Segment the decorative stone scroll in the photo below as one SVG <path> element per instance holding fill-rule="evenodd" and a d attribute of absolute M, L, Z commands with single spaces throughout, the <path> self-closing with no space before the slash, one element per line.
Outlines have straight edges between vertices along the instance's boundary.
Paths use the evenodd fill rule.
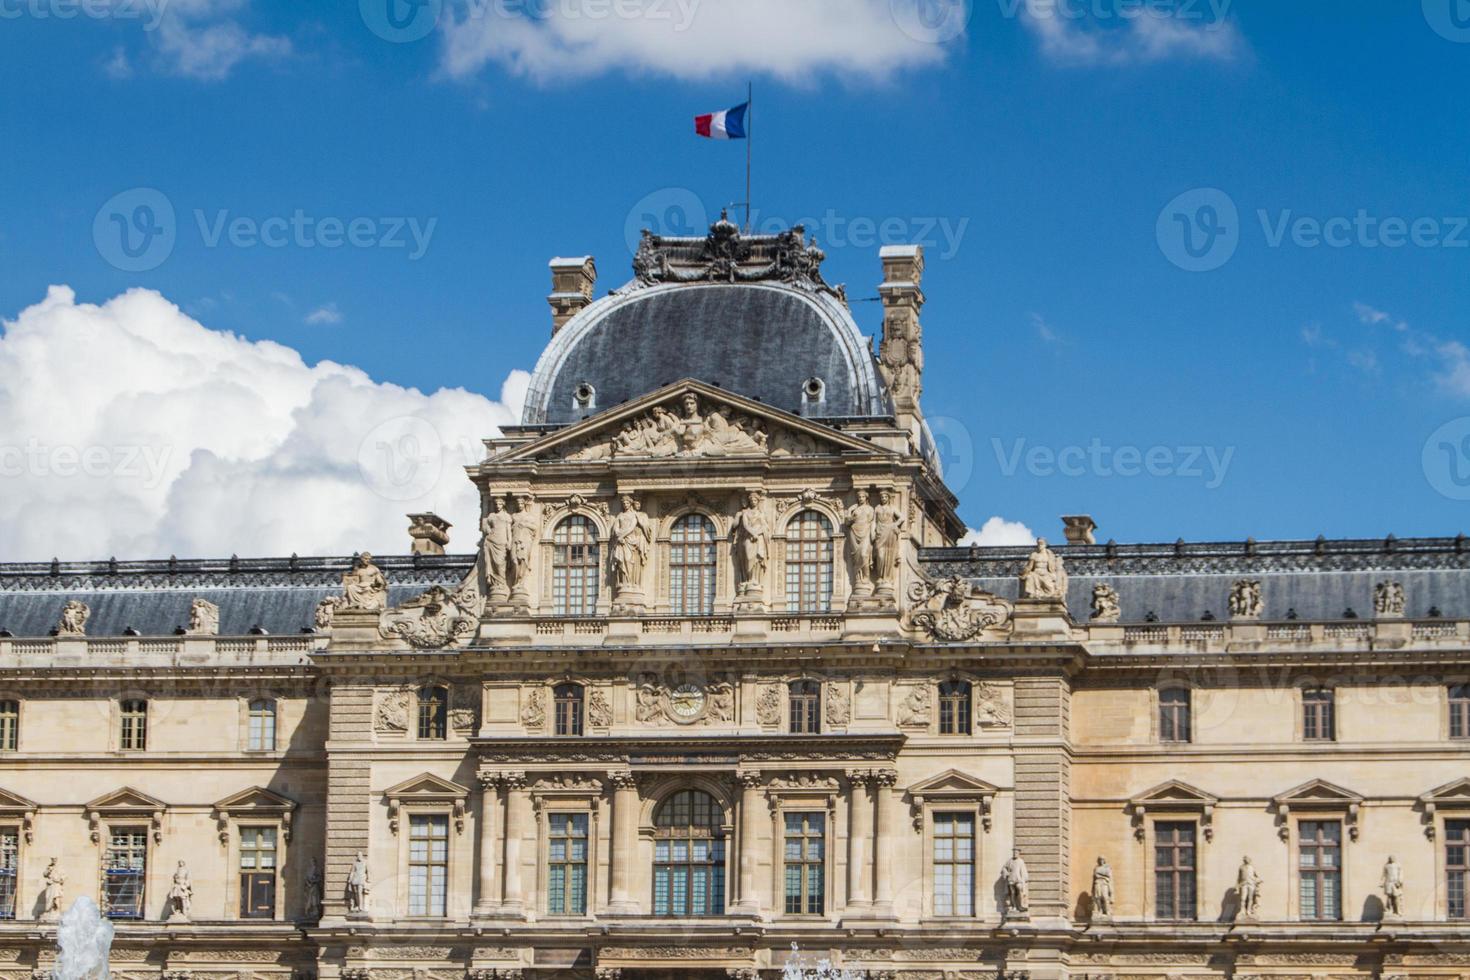
<path fill-rule="evenodd" d="M 715 282 L 735 283 L 773 281 L 829 294 L 845 301 L 842 289 L 829 286 L 822 277 L 820 268 L 826 256 L 815 242 L 807 243 L 804 226 L 798 225 L 776 235 L 743 236 L 739 227 L 722 211 L 721 218 L 711 225 L 704 239 L 660 236 L 644 228 L 633 262 L 635 281 L 630 288 L 644 288 L 664 283 Z"/>
<path fill-rule="evenodd" d="M 959 575 L 944 580 L 918 579 L 909 586 L 909 608 L 906 615 L 909 628 L 925 632 L 933 639 L 949 642 L 963 642 L 983 637 L 999 639 L 1010 635 L 1014 607 L 1011 602 L 986 592 Z"/>
<path fill-rule="evenodd" d="M 712 677 L 702 684 L 687 682 L 670 687 L 650 671 L 638 676 L 635 687 L 635 718 L 638 723 L 656 725 L 672 724 L 685 725 L 700 724 L 704 725 L 731 724 L 734 720 L 734 687 L 722 677 Z"/>
<path fill-rule="evenodd" d="M 470 580 L 453 592 L 437 585 L 386 613 L 379 630 L 385 638 L 396 637 L 418 649 L 439 649 L 465 641 L 473 635 L 483 603 Z"/>

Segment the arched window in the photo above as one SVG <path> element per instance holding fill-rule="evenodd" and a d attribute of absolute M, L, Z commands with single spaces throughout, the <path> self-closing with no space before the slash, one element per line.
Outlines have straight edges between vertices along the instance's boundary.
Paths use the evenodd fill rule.
<path fill-rule="evenodd" d="M 939 688 L 939 733 L 943 735 L 967 735 L 971 733 L 971 683 L 955 680 L 940 683 Z"/>
<path fill-rule="evenodd" d="M 596 611 L 601 568 L 600 553 L 595 526 L 590 519 L 582 515 L 571 515 L 558 524 L 553 536 L 553 602 L 555 614 L 562 616 L 593 616 Z"/>
<path fill-rule="evenodd" d="M 418 693 L 418 738 L 428 740 L 444 740 L 447 736 L 447 714 L 448 692 L 443 686 L 428 685 L 421 688 Z"/>
<path fill-rule="evenodd" d="M 722 915 L 724 911 L 725 846 L 722 808 L 712 796 L 698 790 L 684 790 L 676 793 L 661 804 L 655 816 L 654 913 L 659 916 L 682 917 Z"/>
<path fill-rule="evenodd" d="M 793 681 L 789 686 L 789 716 L 791 733 L 815 734 L 820 732 L 820 683 L 810 680 Z"/>
<path fill-rule="evenodd" d="M 671 536 L 671 598 L 672 610 L 675 614 L 687 616 L 705 616 L 713 614 L 715 589 L 716 561 L 715 529 L 712 521 L 702 514 L 692 513 L 679 518 L 673 526 Z"/>
<path fill-rule="evenodd" d="M 584 732 L 584 691 L 581 685 L 574 683 L 565 683 L 554 687 L 554 734 L 560 736 L 581 736 Z"/>
<path fill-rule="evenodd" d="M 275 702 L 268 698 L 259 698 L 251 701 L 248 708 L 249 712 L 248 747 L 252 751 L 270 751 L 276 748 L 276 711 Z"/>
<path fill-rule="evenodd" d="M 0 751 L 16 751 L 18 747 L 18 737 L 20 708 L 18 700 L 2 700 L 0 704 Z"/>
<path fill-rule="evenodd" d="M 806 510 L 797 515 L 787 527 L 786 566 L 786 597 L 788 608 L 793 611 L 824 613 L 831 611 L 833 580 L 833 558 L 832 525 L 824 515 L 812 510 Z"/>

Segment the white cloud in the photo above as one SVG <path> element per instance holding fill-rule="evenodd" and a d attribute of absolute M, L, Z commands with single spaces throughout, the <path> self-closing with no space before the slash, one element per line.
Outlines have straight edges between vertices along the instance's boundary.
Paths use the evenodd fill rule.
<path fill-rule="evenodd" d="M 5 323 L 0 351 L 0 553 L 13 560 L 69 558 L 350 553 L 364 548 L 389 553 L 407 552 L 406 513 L 433 509 L 455 524 L 454 547 L 470 551 L 476 534 L 478 499 L 462 468 L 484 454 L 480 441 L 518 418 L 529 375 L 511 371 L 496 401 L 457 388 L 424 392 L 375 381 L 360 369 L 327 361 L 310 366 L 291 348 L 208 329 L 154 291 L 134 289 L 101 305 L 79 304 L 70 288 L 53 286 L 44 299 Z"/>
<path fill-rule="evenodd" d="M 1095 5 L 1093 15 L 1084 19 L 1081 5 L 1060 0 L 1019 0 L 1022 22 L 1035 34 L 1044 56 L 1056 64 L 1073 67 L 1111 67 L 1179 60 L 1235 61 L 1247 48 L 1237 26 L 1220 12 L 1205 18 L 1202 5 L 1190 4 L 1173 7 L 1147 4 L 1139 7 L 1119 3 L 1113 6 Z M 1097 16 L 1099 11 L 1112 14 L 1106 20 Z"/>
<path fill-rule="evenodd" d="M 1047 344 L 1056 345 L 1064 343 L 1064 340 L 1050 325 L 1041 314 L 1033 312 L 1028 314 L 1038 338 Z"/>
<path fill-rule="evenodd" d="M 207 23 L 191 20 L 186 13 L 168 14 L 162 20 L 156 33 L 156 44 L 166 72 L 205 81 L 217 81 L 226 78 L 240 62 L 250 58 L 279 58 L 291 53 L 291 42 L 283 37 L 252 33 L 233 19 Z"/>
<path fill-rule="evenodd" d="M 1447 340 L 1433 333 L 1412 327 L 1406 320 L 1362 302 L 1354 302 L 1353 309 L 1360 323 L 1370 326 L 1383 326 L 1399 336 L 1399 345 L 1403 353 L 1414 359 L 1431 362 L 1434 366 L 1432 381 L 1442 391 L 1454 398 L 1470 398 L 1470 348 L 1458 340 Z M 1372 367 L 1376 370 L 1377 360 L 1375 356 Z"/>
<path fill-rule="evenodd" d="M 987 547 L 1022 546 L 1033 545 L 1036 540 L 1035 534 L 1026 526 L 1019 522 L 1008 521 L 998 516 L 993 516 L 986 521 L 979 530 L 971 529 L 959 543 L 962 546 Z"/>
<path fill-rule="evenodd" d="M 304 322 L 310 325 L 333 325 L 340 324 L 344 318 L 336 303 L 328 303 L 316 308 L 306 315 Z"/>
<path fill-rule="evenodd" d="M 441 67 L 450 77 L 465 78 L 494 63 L 511 73 L 544 82 L 622 71 L 696 79 L 764 74 L 789 82 L 805 82 L 822 73 L 875 78 L 944 61 L 947 44 L 964 34 L 965 19 L 928 27 L 911 17 L 900 23 L 905 4 L 885 0 L 625 0 L 612 4 L 559 0 L 531 4 L 492 0 L 464 0 L 444 15 Z M 528 5 L 537 9 L 539 17 L 524 16 Z M 951 9 L 963 15 L 969 8 L 958 6 Z"/>

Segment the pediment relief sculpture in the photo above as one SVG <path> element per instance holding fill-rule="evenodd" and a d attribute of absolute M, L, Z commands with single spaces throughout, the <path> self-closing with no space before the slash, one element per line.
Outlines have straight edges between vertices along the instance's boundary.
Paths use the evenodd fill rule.
<path fill-rule="evenodd" d="M 646 413 L 626 422 L 616 433 L 597 432 L 563 450 L 560 458 L 578 462 L 619 458 L 640 458 L 767 456 L 775 457 L 813 455 L 822 451 L 814 437 L 737 411 L 726 405 L 712 406 L 703 404 L 701 398 L 693 392 L 685 392 L 672 410 L 664 404 L 655 405 Z"/>
<path fill-rule="evenodd" d="M 918 579 L 909 588 L 910 605 L 906 617 L 909 627 L 927 633 L 932 639 L 949 642 L 962 642 L 980 638 L 1004 638 L 1010 634 L 1014 605 L 1009 601 L 986 592 L 962 577 L 956 576 L 943 580 Z"/>

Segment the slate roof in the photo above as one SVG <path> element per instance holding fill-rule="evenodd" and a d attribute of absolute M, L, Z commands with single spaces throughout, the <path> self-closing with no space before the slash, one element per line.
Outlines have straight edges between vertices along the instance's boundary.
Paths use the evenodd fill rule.
<path fill-rule="evenodd" d="M 1119 591 L 1123 623 L 1188 623 L 1201 621 L 1208 613 L 1221 622 L 1229 619 L 1228 598 L 1232 583 L 1243 578 L 1261 581 L 1266 620 L 1330 621 L 1344 619 L 1349 608 L 1360 618 L 1372 619 L 1374 586 L 1388 580 L 1404 586 L 1408 618 L 1470 619 L 1470 537 L 1454 538 L 1151 544 L 1056 546 L 1069 574 L 1068 608 L 1075 622 L 1090 621 L 1093 586 L 1107 582 Z M 1011 599 L 1017 596 L 1019 575 L 1032 549 L 1028 547 L 924 549 L 919 564 L 930 577 L 963 576 L 989 592 Z"/>

